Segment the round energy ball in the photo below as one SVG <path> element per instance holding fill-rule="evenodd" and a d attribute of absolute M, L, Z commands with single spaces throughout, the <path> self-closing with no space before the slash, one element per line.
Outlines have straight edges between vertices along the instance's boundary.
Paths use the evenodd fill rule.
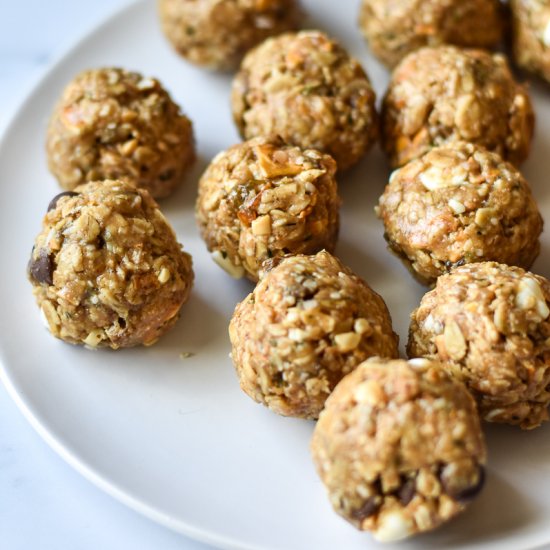
<path fill-rule="evenodd" d="M 298 28 L 302 15 L 298 0 L 159 0 L 158 5 L 163 32 L 176 50 L 185 58 L 195 64 L 215 69 L 228 70 L 235 69 L 247 51 L 268 37 Z"/>
<path fill-rule="evenodd" d="M 214 159 L 200 180 L 196 208 L 197 221 L 203 238 L 214 260 L 232 276 L 238 278 L 245 276 L 254 281 L 258 279 L 258 271 L 265 260 L 291 254 L 311 254 L 324 249 L 333 250 L 338 236 L 340 199 L 335 178 L 336 164 L 330 156 L 311 149 L 306 150 L 286 144 L 278 138 L 256 138 L 244 143 L 236 145 L 221 153 Z"/>
<path fill-rule="evenodd" d="M 382 219 L 389 248 L 397 254 L 421 283 L 432 284 L 440 276 L 458 265 L 489 260 L 529 269 L 540 251 L 539 237 L 543 227 L 543 222 L 528 184 L 516 168 L 498 155 L 473 144 L 462 142 L 453 142 L 440 147 L 436 147 L 418 159 L 412 161 L 392 174 L 390 181 L 380 199 L 377 214 Z"/>
<path fill-rule="evenodd" d="M 422 359 L 391 361 L 373 357 L 364 362 L 342 380 L 328 399 L 314 431 L 311 448 L 317 470 L 328 491 L 330 500 L 335 510 L 359 529 L 371 531 L 376 539 L 383 542 L 396 541 L 434 528 L 461 512 L 483 487 L 486 450 L 475 403 L 465 386 L 448 375 L 439 363 Z"/>
<path fill-rule="evenodd" d="M 361 279 L 328 252 L 323 251 L 314 256 L 294 256 L 272 262 L 275 266 L 265 272 L 255 289 L 236 308 L 229 327 L 233 361 L 243 390 L 253 399 L 282 415 L 317 419 L 326 399 L 340 379 L 367 358 L 376 355 L 390 357 L 398 357 L 398 336 L 393 332 L 390 315 L 383 299 Z"/>
<path fill-rule="evenodd" d="M 337 43 L 320 31 L 305 31 L 297 33 L 290 33 L 269 39 L 247 54 L 233 83 L 232 96 L 233 117 L 244 139 L 265 135 L 277 134 L 289 143 L 305 148 L 314 148 L 330 154 L 336 161 L 339 169 L 347 169 L 358 161 L 376 141 L 378 134 L 378 120 L 375 108 L 375 95 L 367 76 L 359 63 L 354 59 Z"/>
<path fill-rule="evenodd" d="M 192 259 L 181 248 L 171 227 L 148 192 L 121 181 L 107 181 L 84 184 L 54 197 L 44 218 L 42 231 L 36 238 L 28 267 L 28 273 L 35 297 L 49 329 L 54 336 L 73 344 L 83 344 L 89 348 L 105 347 L 116 348 L 153 344 L 177 321 L 181 306 L 187 301 L 193 282 Z"/>
<path fill-rule="evenodd" d="M 550 0 L 511 0 L 510 4 L 511 8 L 513 24 L 513 50 L 516 63 L 521 67 L 540 76 L 550 82 Z"/>
<path fill-rule="evenodd" d="M 433 48 L 423 48 L 410 54 L 396 67 L 383 103 L 382 122 L 382 145 L 393 167 L 401 166 L 423 154 L 433 147 L 460 140 L 476 143 L 498 153 L 506 160 L 518 166 L 528 155 L 534 128 L 534 113 L 527 91 L 514 80 L 504 55 L 478 50 L 462 50 L 452 46 L 441 46 Z"/>
<path fill-rule="evenodd" d="M 445 361 L 445 367 L 454 377 L 464 382 L 477 400 L 481 416 L 487 421 L 518 425 L 525 430 L 535 428 L 548 418 L 548 406 L 550 402 L 550 296 L 550 281 L 519 268 L 491 262 L 463 265 L 439 278 L 434 290 L 424 296 L 419 307 L 412 313 L 407 350 L 409 357 L 433 357 Z"/>
<path fill-rule="evenodd" d="M 368 42 L 371 50 L 386 66 L 393 67 L 404 57 L 411 52 L 425 46 L 436 46 L 442 44 L 453 44 L 458 46 L 490 49 L 498 45 L 502 38 L 503 28 L 503 9 L 499 0 L 362 0 L 359 22 L 360 28 Z"/>
<path fill-rule="evenodd" d="M 147 190 L 156 198 L 168 196 L 180 183 L 195 159 L 195 147 L 191 122 L 180 110 L 157 80 L 116 68 L 105 68 L 86 71 L 78 75 L 65 89 L 51 117 L 48 128 L 46 145 L 49 168 L 64 189 L 72 189 L 85 182 L 106 179 L 126 179 Z"/>

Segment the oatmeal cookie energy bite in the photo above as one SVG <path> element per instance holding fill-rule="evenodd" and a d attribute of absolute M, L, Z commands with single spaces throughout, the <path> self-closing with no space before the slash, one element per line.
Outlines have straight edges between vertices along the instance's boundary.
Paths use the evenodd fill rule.
<path fill-rule="evenodd" d="M 164 33 L 173 46 L 183 57 L 196 64 L 216 69 L 229 70 L 237 67 L 242 57 L 248 50 L 268 37 L 298 28 L 302 15 L 298 0 L 158 0 L 159 13 Z"/>
<path fill-rule="evenodd" d="M 387 542 L 399 540 L 434 528 L 461 512 L 483 487 L 486 451 L 474 400 L 463 385 L 449 376 L 438 362 L 421 359 L 394 361 L 372 358 L 362 364 L 339 383 L 328 400 L 314 431 L 311 448 L 317 470 L 328 491 L 330 501 L 337 512 L 359 529 L 371 531 L 377 540 Z"/>
<path fill-rule="evenodd" d="M 192 259 L 177 242 L 174 232 L 148 192 L 121 181 L 102 181 L 88 183 L 54 197 L 44 218 L 42 231 L 36 238 L 28 268 L 34 295 L 52 334 L 70 343 L 92 347 L 110 347 L 114 349 L 142 344 L 151 345 L 175 323 L 182 305 L 187 301 L 193 282 Z"/>
<path fill-rule="evenodd" d="M 398 357 L 398 336 L 393 332 L 390 316 L 383 299 L 332 255 L 324 251 L 314 256 L 296 256 L 274 261 L 275 267 L 265 272 L 255 289 L 236 307 L 229 329 L 232 346 L 232 357 L 243 390 L 256 401 L 283 415 L 316 419 L 322 409 L 326 398 L 340 379 L 351 371 L 362 361 L 372 356 Z"/>
<path fill-rule="evenodd" d="M 502 160 L 500 156 L 475 145 L 462 142 L 453 142 L 432 150 L 393 173 L 380 201 L 377 213 L 384 223 L 385 233 L 390 249 L 400 256 L 416 277 L 422 282 L 430 285 L 440 275 L 458 265 L 488 260 L 529 268 L 537 256 L 540 248 L 539 236 L 544 226 L 529 186 L 514 166 Z"/>
<path fill-rule="evenodd" d="M 212 162 L 200 180 L 196 208 L 197 221 L 202 235 L 214 260 L 236 279 L 244 276 L 257 281 L 259 268 L 265 260 L 298 253 L 311 254 L 323 249 L 333 250 L 338 235 L 340 201 L 334 176 L 337 166 L 332 158 L 317 151 L 286 145 L 280 138 L 258 138 L 234 146 L 218 155 Z"/>
<path fill-rule="evenodd" d="M 46 144 L 49 168 L 62 187 L 70 190 L 85 182 L 104 179 L 128 179 L 158 198 L 167 196 L 180 184 L 184 176 L 195 160 L 195 148 L 191 123 L 156 79 L 144 77 L 137 73 L 115 68 L 107 68 L 86 71 L 80 74 L 67 86 L 50 119 Z"/>
<path fill-rule="evenodd" d="M 376 141 L 378 133 L 378 120 L 374 105 L 375 96 L 369 80 L 360 64 L 354 59 L 337 43 L 320 31 L 304 31 L 297 33 L 291 33 L 267 40 L 247 54 L 233 83 L 232 98 L 233 116 L 241 134 L 245 139 L 272 134 L 279 134 L 285 141 L 304 148 L 316 148 L 335 157 L 339 169 L 346 169 L 356 163 Z"/>
<path fill-rule="evenodd" d="M 513 48 L 515 60 L 520 67 L 535 73 L 550 82 L 550 0 L 510 0 L 513 22 Z"/>
<path fill-rule="evenodd" d="M 527 91 L 515 81 L 504 56 L 500 54 L 491 54 L 482 50 L 462 50 L 449 45 L 431 48 L 423 48 L 410 54 L 396 67 L 383 103 L 382 122 L 382 143 L 393 167 L 401 166 L 423 154 L 433 147 L 460 140 L 471 142 L 498 153 L 506 160 L 518 165 L 528 157 L 534 126 L 534 114 Z"/>
<path fill-rule="evenodd" d="M 412 313 L 407 352 L 410 357 L 433 357 L 444 361 L 445 368 L 456 378 L 464 382 L 477 400 L 481 416 L 487 421 L 518 425 L 524 429 L 535 428 L 548 418 L 550 398 L 550 283 L 544 278 L 519 268 L 491 262 L 484 262 L 460 267 L 438 279 L 435 289 L 424 296 L 419 307 Z"/>
<path fill-rule="evenodd" d="M 388 66 L 393 67 L 407 54 L 424 46 L 434 46 L 442 44 L 452 44 L 464 47 L 476 47 L 489 49 L 497 46 L 502 37 L 503 25 L 503 10 L 499 0 L 362 0 L 359 22 L 360 28 L 368 42 L 370 48 L 377 57 Z"/>

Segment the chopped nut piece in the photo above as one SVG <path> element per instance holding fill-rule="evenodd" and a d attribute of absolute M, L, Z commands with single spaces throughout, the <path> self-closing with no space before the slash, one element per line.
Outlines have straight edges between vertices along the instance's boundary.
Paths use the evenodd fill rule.
<path fill-rule="evenodd" d="M 354 332 L 348 332 L 335 335 L 334 339 L 339 351 L 345 353 L 353 350 L 357 348 L 361 339 L 360 335 Z"/>
<path fill-rule="evenodd" d="M 450 357 L 454 360 L 460 360 L 465 356 L 467 347 L 464 337 L 457 323 L 452 320 L 445 325 L 444 333 L 444 339 L 446 350 Z"/>
<path fill-rule="evenodd" d="M 284 161 L 281 162 L 275 159 L 278 157 L 281 158 L 280 154 L 282 151 L 277 149 L 274 145 L 268 143 L 255 146 L 253 149 L 258 160 L 258 164 L 262 172 L 262 175 L 267 178 L 273 178 L 281 176 L 293 176 L 301 173 L 303 170 L 302 166 L 289 162 L 288 154 L 284 154 Z M 280 155 L 276 155 L 278 151 Z"/>
<path fill-rule="evenodd" d="M 159 273 L 158 277 L 159 283 L 163 284 L 169 281 L 171 276 L 170 272 L 167 268 L 163 267 Z"/>
<path fill-rule="evenodd" d="M 424 186 L 429 190 L 432 191 L 449 187 L 464 185 L 468 185 L 468 182 L 466 181 L 467 173 L 462 166 L 449 164 L 443 167 L 435 165 L 428 168 L 419 175 L 419 179 Z"/>
<path fill-rule="evenodd" d="M 458 215 L 462 214 L 466 211 L 466 207 L 460 202 L 456 200 L 451 198 L 448 203 L 450 208 L 452 209 L 454 213 Z"/>
<path fill-rule="evenodd" d="M 491 217 L 495 215 L 494 209 L 490 208 L 481 208 L 476 211 L 475 218 L 475 222 L 479 227 L 483 227 L 487 226 L 490 222 Z"/>
<path fill-rule="evenodd" d="M 265 215 L 256 219 L 251 223 L 252 233 L 257 236 L 263 236 L 271 234 L 271 219 L 269 215 Z"/>
<path fill-rule="evenodd" d="M 539 314 L 542 319 L 546 319 L 550 314 L 550 310 L 547 305 L 544 295 L 540 286 L 536 280 L 530 277 L 524 277 L 519 281 L 518 292 L 516 296 L 515 302 L 518 307 L 524 310 L 535 309 Z"/>
<path fill-rule="evenodd" d="M 363 335 L 363 334 L 367 335 L 371 333 L 372 333 L 372 328 L 370 324 L 367 320 L 363 318 L 359 318 L 354 321 L 354 329 L 358 334 Z"/>
<path fill-rule="evenodd" d="M 371 380 L 367 380 L 356 387 L 353 395 L 355 400 L 359 403 L 361 403 L 373 406 L 383 406 L 387 401 L 385 393 L 381 385 L 377 381 Z"/>
<path fill-rule="evenodd" d="M 89 333 L 87 337 L 83 340 L 83 344 L 90 347 L 95 348 L 99 346 L 103 340 L 107 337 L 102 329 L 96 329 Z"/>
<path fill-rule="evenodd" d="M 400 511 L 394 511 L 381 515 L 380 519 L 380 523 L 377 529 L 374 533 L 374 537 L 381 542 L 393 542 L 401 540 L 411 535 L 413 530 L 413 525 L 411 519 L 407 519 Z"/>

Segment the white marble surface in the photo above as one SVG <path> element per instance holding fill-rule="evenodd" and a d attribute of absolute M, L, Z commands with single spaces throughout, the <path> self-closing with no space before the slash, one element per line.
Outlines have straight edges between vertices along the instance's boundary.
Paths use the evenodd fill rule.
<path fill-rule="evenodd" d="M 161 527 L 120 504 L 91 484 L 60 459 L 40 438 L 23 417 L 0 384 L 0 549 L 5 550 L 122 550 L 209 550 L 207 546 L 197 543 Z M 88 29 L 120 6 L 127 4 L 127 0 L 0 0 L 0 136 L 4 130 L 16 107 L 29 88 L 49 63 Z"/>

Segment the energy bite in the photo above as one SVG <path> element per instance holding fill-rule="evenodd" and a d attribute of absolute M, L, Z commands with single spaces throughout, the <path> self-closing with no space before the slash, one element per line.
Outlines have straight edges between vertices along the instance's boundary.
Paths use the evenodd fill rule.
<path fill-rule="evenodd" d="M 550 82 L 550 0 L 510 0 L 513 25 L 513 50 L 516 63 L 521 67 L 540 76 Z"/>
<path fill-rule="evenodd" d="M 273 261 L 254 290 L 236 308 L 229 327 L 233 361 L 243 390 L 253 399 L 281 415 L 308 418 L 317 418 L 328 396 L 342 377 L 350 372 L 362 361 L 374 355 L 398 357 L 398 336 L 393 332 L 390 315 L 384 301 L 361 279 L 328 252 L 323 251 L 314 256 L 295 256 Z"/>
<path fill-rule="evenodd" d="M 303 148 L 314 148 L 334 156 L 339 169 L 347 169 L 358 161 L 376 141 L 378 134 L 378 120 L 375 108 L 375 95 L 368 78 L 358 61 L 350 57 L 343 47 L 320 31 L 303 31 L 298 33 L 289 33 L 267 40 L 247 54 L 233 83 L 232 94 L 232 105 L 234 119 L 243 138 L 248 139 L 259 136 L 273 134 L 280 135 L 285 141 Z"/>
<path fill-rule="evenodd" d="M 428 284 L 434 283 L 437 277 L 457 266 L 467 263 L 492 260 L 529 269 L 540 251 L 539 237 L 543 227 L 543 222 L 528 184 L 516 168 L 498 155 L 473 144 L 462 142 L 452 142 L 440 147 L 436 147 L 418 159 L 412 161 L 392 174 L 390 181 L 380 199 L 377 213 L 384 223 L 386 239 L 390 249 L 400 257 L 419 281 Z"/>
<path fill-rule="evenodd" d="M 313 459 L 335 511 L 359 529 L 371 531 L 376 539 L 383 542 L 395 541 L 433 529 L 465 509 L 467 505 L 482 489 L 485 477 L 486 449 L 474 401 L 464 385 L 450 377 L 438 362 L 421 359 L 407 361 L 373 358 L 363 363 L 341 381 L 330 396 L 315 428 L 311 445 Z"/>
<path fill-rule="evenodd" d="M 519 268 L 491 262 L 464 265 L 439 278 L 434 290 L 424 296 L 419 307 L 412 313 L 407 350 L 409 357 L 432 357 L 445 361 L 445 368 L 457 379 L 464 382 L 477 400 L 481 416 L 487 421 L 517 425 L 524 429 L 535 428 L 548 418 L 548 406 L 550 402 L 550 312 L 548 305 L 550 298 L 550 282 L 544 278 Z"/>
<path fill-rule="evenodd" d="M 200 180 L 196 208 L 196 215 L 201 234 L 214 260 L 232 276 L 238 278 L 245 276 L 254 281 L 258 279 L 258 271 L 265 260 L 291 254 L 312 254 L 324 249 L 333 250 L 338 236 L 340 200 L 335 179 L 336 165 L 331 157 L 312 149 L 305 150 L 285 144 L 279 137 L 255 139 L 236 145 L 221 153 L 214 159 Z"/>
<path fill-rule="evenodd" d="M 180 183 L 195 160 L 195 147 L 191 122 L 180 110 L 157 79 L 144 77 L 138 73 L 116 68 L 103 68 L 82 72 L 66 87 L 51 117 L 48 128 L 46 145 L 49 168 L 64 189 L 70 190 L 85 182 L 106 179 L 128 179 L 140 187 L 146 189 L 156 198 L 168 196 Z"/>
<path fill-rule="evenodd" d="M 43 221 L 43 227 L 35 242 L 28 267 L 28 273 L 35 297 L 49 329 L 54 336 L 73 344 L 82 344 L 89 348 L 105 347 L 116 348 L 153 344 L 177 321 L 181 306 L 187 301 L 193 282 L 192 260 L 189 254 L 183 252 L 171 227 L 148 192 L 121 181 L 98 181 L 83 185 L 53 197 Z"/>
<path fill-rule="evenodd" d="M 458 46 L 490 49 L 497 46 L 501 40 L 503 31 L 503 9 L 499 0 L 362 0 L 359 22 L 360 28 L 368 42 L 371 50 L 386 66 L 393 67 L 407 54 L 424 46 L 434 46 L 442 44 L 453 44 Z"/>
<path fill-rule="evenodd" d="M 528 155 L 534 128 L 534 113 L 527 91 L 514 80 L 505 57 L 500 54 L 491 54 L 482 50 L 463 50 L 452 46 L 425 47 L 410 54 L 396 67 L 383 103 L 382 118 L 382 145 L 393 167 L 401 166 L 425 153 L 433 147 L 456 141 L 468 141 L 482 146 L 501 155 L 505 159 L 518 166 Z"/>
<path fill-rule="evenodd" d="M 159 0 L 158 5 L 163 32 L 176 50 L 184 57 L 195 64 L 215 69 L 228 70 L 235 69 L 247 51 L 268 37 L 298 28 L 302 15 L 298 0 Z"/>

